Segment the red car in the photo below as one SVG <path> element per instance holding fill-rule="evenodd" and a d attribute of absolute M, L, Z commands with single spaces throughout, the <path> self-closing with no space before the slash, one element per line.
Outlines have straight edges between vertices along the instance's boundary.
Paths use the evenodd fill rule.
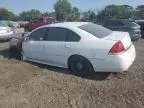
<path fill-rule="evenodd" d="M 51 24 L 55 22 L 55 19 L 51 17 L 42 17 L 38 18 L 34 20 L 29 23 L 25 24 L 25 31 L 31 31 L 40 26 Z"/>

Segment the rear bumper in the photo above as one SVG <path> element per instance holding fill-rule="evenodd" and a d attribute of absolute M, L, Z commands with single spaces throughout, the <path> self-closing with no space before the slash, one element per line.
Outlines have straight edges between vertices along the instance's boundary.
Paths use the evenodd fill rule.
<path fill-rule="evenodd" d="M 123 53 L 119 55 L 109 55 L 106 59 L 102 60 L 97 60 L 95 59 L 91 60 L 93 67 L 96 72 L 120 72 L 127 71 L 129 68 L 133 63 L 135 59 L 136 55 L 135 48 L 133 44 L 128 50 Z"/>
<path fill-rule="evenodd" d="M 135 41 L 141 38 L 141 33 L 130 33 L 131 40 L 134 41 Z"/>

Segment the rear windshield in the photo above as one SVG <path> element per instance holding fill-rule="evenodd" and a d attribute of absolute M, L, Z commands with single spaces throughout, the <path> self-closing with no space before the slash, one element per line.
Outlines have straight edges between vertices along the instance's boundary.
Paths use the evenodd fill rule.
<path fill-rule="evenodd" d="M 85 24 L 81 26 L 79 26 L 79 28 L 95 36 L 96 37 L 101 38 L 105 37 L 110 34 L 112 33 L 112 31 L 102 26 L 96 24 L 90 23 L 92 24 Z"/>

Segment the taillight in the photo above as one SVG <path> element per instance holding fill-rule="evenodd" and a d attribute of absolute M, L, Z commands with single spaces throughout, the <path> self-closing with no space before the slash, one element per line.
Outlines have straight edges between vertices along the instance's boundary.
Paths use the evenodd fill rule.
<path fill-rule="evenodd" d="M 124 47 L 121 41 L 117 41 L 119 42 L 116 42 L 110 50 L 109 53 L 112 54 L 117 54 L 122 52 L 125 51 Z"/>

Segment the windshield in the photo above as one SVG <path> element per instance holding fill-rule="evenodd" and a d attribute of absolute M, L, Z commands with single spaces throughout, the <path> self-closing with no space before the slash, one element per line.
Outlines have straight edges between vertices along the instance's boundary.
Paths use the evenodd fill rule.
<path fill-rule="evenodd" d="M 89 24 L 85 24 L 81 26 L 79 26 L 79 28 L 95 36 L 95 37 L 102 38 L 112 33 L 112 31 L 100 25 L 95 24 L 91 23 Z"/>

